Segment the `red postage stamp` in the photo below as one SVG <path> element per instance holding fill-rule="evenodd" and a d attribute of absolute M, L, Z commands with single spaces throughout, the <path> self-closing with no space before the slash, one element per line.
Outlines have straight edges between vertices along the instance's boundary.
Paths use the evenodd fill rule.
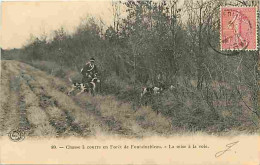
<path fill-rule="evenodd" d="M 220 20 L 221 25 L 220 36 L 221 46 L 221 50 L 257 50 L 257 8 L 255 7 L 221 7 L 221 22 Z"/>

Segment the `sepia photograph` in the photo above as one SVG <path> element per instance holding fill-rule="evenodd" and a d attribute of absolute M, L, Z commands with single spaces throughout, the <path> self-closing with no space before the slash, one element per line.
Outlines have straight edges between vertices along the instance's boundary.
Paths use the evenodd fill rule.
<path fill-rule="evenodd" d="M 259 165 L 260 102 L 259 75 L 260 71 L 259 56 L 259 12 L 260 2 L 256 0 L 109 0 L 54 1 L 41 0 L 37 1 L 2 1 L 1 6 L 1 55 L 0 160 L 0 164 L 31 164 L 38 160 L 38 164 L 177 164 L 212 164 L 216 161 L 220 164 L 231 164 L 235 162 L 245 164 Z M 133 159 L 128 158 L 121 162 L 117 157 L 123 158 L 132 154 Z M 188 154 L 197 161 L 185 159 Z M 151 154 L 163 155 L 162 160 Z M 172 158 L 167 157 L 172 154 L 177 155 Z M 79 155 L 89 155 L 88 159 Z M 196 153 L 203 156 L 196 158 Z M 251 157 L 246 156 L 247 150 Z M 230 161 L 233 154 L 234 162 Z M 69 144 L 75 141 L 75 145 Z M 30 155 L 34 158 L 25 157 Z M 32 156 L 37 153 L 41 155 Z"/>

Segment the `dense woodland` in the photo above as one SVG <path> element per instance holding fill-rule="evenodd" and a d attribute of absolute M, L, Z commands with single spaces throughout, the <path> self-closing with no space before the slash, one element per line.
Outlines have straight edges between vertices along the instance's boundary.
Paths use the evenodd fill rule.
<path fill-rule="evenodd" d="M 220 6 L 230 5 L 235 6 L 254 6 L 259 5 L 259 1 L 249 0 L 245 1 L 233 0 L 184 0 L 183 5 L 180 0 L 156 1 L 134 1 L 130 0 L 125 2 L 112 1 L 114 24 L 108 27 L 103 23 L 102 19 L 97 19 L 90 16 L 83 19 L 81 23 L 73 34 L 68 34 L 63 27 L 54 31 L 50 40 L 48 34 L 31 37 L 22 49 L 2 50 L 2 58 L 21 60 L 64 79 L 68 70 L 78 73 L 87 60 L 92 57 L 96 59 L 102 82 L 102 94 L 116 95 L 119 100 L 133 103 L 133 110 L 140 105 L 139 97 L 142 86 L 157 86 L 159 80 L 167 87 L 173 84 L 174 90 L 166 90 L 158 96 L 148 98 L 148 105 L 158 112 L 171 118 L 174 126 L 183 130 L 198 131 L 202 130 L 207 132 L 233 130 L 254 132 L 259 129 L 259 117 L 260 113 L 257 96 L 259 91 L 258 80 L 259 76 L 258 63 L 259 51 L 220 51 L 220 25 L 219 12 Z M 44 65 L 39 61 L 45 61 Z"/>

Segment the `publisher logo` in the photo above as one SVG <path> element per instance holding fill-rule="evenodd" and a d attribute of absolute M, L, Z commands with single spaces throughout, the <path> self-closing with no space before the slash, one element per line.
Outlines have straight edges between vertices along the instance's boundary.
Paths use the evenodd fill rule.
<path fill-rule="evenodd" d="M 17 130 L 13 130 L 8 133 L 9 139 L 15 142 L 18 142 L 24 140 L 25 136 L 25 135 L 24 131 L 20 129 L 15 129 Z"/>

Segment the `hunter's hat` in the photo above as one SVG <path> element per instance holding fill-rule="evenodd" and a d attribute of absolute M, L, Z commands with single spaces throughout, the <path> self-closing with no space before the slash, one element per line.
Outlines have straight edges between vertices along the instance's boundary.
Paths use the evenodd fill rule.
<path fill-rule="evenodd" d="M 90 61 L 93 62 L 96 60 L 93 58 L 91 58 Z"/>

